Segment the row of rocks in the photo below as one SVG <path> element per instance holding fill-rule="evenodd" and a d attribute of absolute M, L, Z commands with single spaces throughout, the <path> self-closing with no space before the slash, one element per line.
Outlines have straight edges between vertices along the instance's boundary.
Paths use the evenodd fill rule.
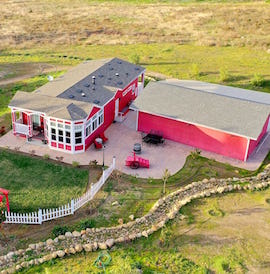
<path fill-rule="evenodd" d="M 265 188 L 270 185 L 270 166 L 267 166 L 264 171 L 255 176 L 241 179 L 237 178 L 219 179 L 212 178 L 203 180 L 198 182 L 194 182 L 158 200 L 147 214 L 130 222 L 113 227 L 89 228 L 80 232 L 76 231 L 68 232 L 53 239 L 48 239 L 47 241 L 29 245 L 27 249 L 22 249 L 12 252 L 0 257 L 0 265 L 1 273 L 13 273 L 19 270 L 33 265 L 37 265 L 55 258 L 61 258 L 67 255 L 78 253 L 83 251 L 90 252 L 100 249 L 107 249 L 118 243 L 128 242 L 143 237 L 147 237 L 164 226 L 168 220 L 174 219 L 178 213 L 180 208 L 188 203 L 192 200 L 204 197 L 208 197 L 214 194 L 219 194 L 236 190 L 257 190 Z"/>

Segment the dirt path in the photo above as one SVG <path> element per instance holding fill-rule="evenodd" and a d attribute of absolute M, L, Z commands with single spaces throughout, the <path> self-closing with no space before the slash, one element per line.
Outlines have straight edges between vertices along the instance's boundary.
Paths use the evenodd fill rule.
<path fill-rule="evenodd" d="M 69 66 L 61 66 L 52 64 L 44 63 L 20 63 L 16 64 L 12 64 L 5 66 L 3 66 L 2 70 L 4 71 L 3 74 L 7 74 L 11 72 L 12 73 L 17 73 L 20 75 L 12 77 L 3 79 L 0 78 L 0 86 L 3 86 L 15 83 L 38 75 L 41 74 L 58 71 L 61 70 L 66 70 L 71 67 Z"/>

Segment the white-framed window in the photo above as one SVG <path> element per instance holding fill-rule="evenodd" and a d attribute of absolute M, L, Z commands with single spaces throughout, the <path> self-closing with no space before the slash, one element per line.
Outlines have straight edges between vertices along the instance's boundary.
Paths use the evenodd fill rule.
<path fill-rule="evenodd" d="M 102 125 L 104 121 L 104 110 L 102 109 L 99 111 L 92 117 L 87 121 L 86 126 L 85 136 L 87 137 L 91 135 L 94 131 Z"/>
<path fill-rule="evenodd" d="M 75 133 L 75 144 L 82 144 L 82 131 L 78 131 L 76 132 Z"/>
<path fill-rule="evenodd" d="M 40 124 L 40 116 L 36 114 L 33 114 L 32 116 L 32 120 L 33 124 L 39 126 Z"/>

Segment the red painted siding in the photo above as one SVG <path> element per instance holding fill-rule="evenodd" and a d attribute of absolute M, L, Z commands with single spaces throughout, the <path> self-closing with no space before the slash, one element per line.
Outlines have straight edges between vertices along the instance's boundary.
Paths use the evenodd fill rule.
<path fill-rule="evenodd" d="M 259 143 L 265 134 L 266 134 L 269 121 L 269 119 L 270 117 L 268 117 L 259 136 L 258 136 L 257 140 L 250 140 L 249 148 L 247 158 L 249 157 L 256 148 Z"/>
<path fill-rule="evenodd" d="M 80 146 L 75 146 L 75 151 L 83 150 L 83 145 L 78 145 Z"/>
<path fill-rule="evenodd" d="M 51 142 L 51 146 L 53 147 L 57 147 L 57 143 L 55 142 Z"/>
<path fill-rule="evenodd" d="M 135 94 L 135 90 L 133 94 L 132 93 L 132 88 L 133 84 L 135 89 L 136 89 L 138 85 L 138 79 L 136 79 L 128 85 L 125 89 L 121 90 L 118 91 L 115 96 L 115 99 L 119 98 L 119 111 L 122 111 L 130 102 L 136 98 Z M 130 89 L 129 91 L 127 90 Z"/>
<path fill-rule="evenodd" d="M 205 150 L 217 153 L 226 156 L 237 159 L 244 160 L 247 146 L 247 140 L 246 138 L 233 135 L 210 129 L 182 122 L 171 119 L 149 114 L 143 112 L 139 112 L 138 123 L 138 130 L 148 133 L 152 130 L 158 131 L 163 134 L 164 138 L 168 139 L 188 145 Z"/>
<path fill-rule="evenodd" d="M 72 151 L 71 150 L 71 146 L 70 145 L 66 145 L 66 150 Z"/>
<path fill-rule="evenodd" d="M 58 148 L 63 149 L 64 149 L 64 144 L 58 144 Z"/>
<path fill-rule="evenodd" d="M 107 103 L 104 107 L 104 121 L 102 125 L 93 133 L 85 140 L 85 147 L 86 149 L 93 143 L 94 139 L 98 137 L 99 134 L 104 132 L 112 123 L 114 121 L 115 109 L 115 100 L 119 98 L 119 111 L 120 111 L 130 104 L 130 102 L 136 98 L 135 93 L 135 91 L 132 95 L 132 85 L 136 89 L 138 85 L 138 79 L 136 79 L 130 83 L 126 88 L 117 92 L 116 93 L 113 99 Z M 97 113 L 100 109 L 101 108 L 95 107 L 94 107 L 88 117 L 87 120 Z"/>
<path fill-rule="evenodd" d="M 94 106 L 90 113 L 87 119 L 88 120 L 97 113 L 100 109 L 101 108 L 95 107 Z"/>
<path fill-rule="evenodd" d="M 23 112 L 22 113 L 22 118 L 23 124 L 27 125 L 28 123 L 28 117 L 27 113 Z"/>
<path fill-rule="evenodd" d="M 114 115 L 115 101 L 113 100 L 112 99 L 109 103 L 104 106 L 104 121 L 102 125 L 93 133 L 85 140 L 85 145 L 86 149 L 93 143 L 94 139 L 98 137 L 99 134 L 104 132 L 111 124 L 114 120 Z"/>

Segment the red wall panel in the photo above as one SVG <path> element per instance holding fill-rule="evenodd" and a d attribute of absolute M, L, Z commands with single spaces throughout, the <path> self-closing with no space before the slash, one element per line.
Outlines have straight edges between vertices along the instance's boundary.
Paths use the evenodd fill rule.
<path fill-rule="evenodd" d="M 249 148 L 248 153 L 248 157 L 250 156 L 257 146 L 265 134 L 266 134 L 269 121 L 269 117 L 268 117 L 259 136 L 258 136 L 257 140 L 250 140 Z"/>
<path fill-rule="evenodd" d="M 139 112 L 138 125 L 138 131 L 142 131 L 147 133 L 153 130 L 161 132 L 164 138 L 168 139 L 185 144 L 198 148 L 227 156 L 233 158 L 244 160 L 247 146 L 247 140 L 246 138 L 233 135 L 210 129 L 178 121 L 171 119 L 149 114 L 143 112 Z"/>
<path fill-rule="evenodd" d="M 85 143 L 86 149 L 93 143 L 94 139 L 98 137 L 99 134 L 104 132 L 111 124 L 114 120 L 115 101 L 113 100 L 111 100 L 108 104 L 104 106 L 104 121 L 102 125 L 93 133 L 85 140 Z"/>
<path fill-rule="evenodd" d="M 135 91 L 133 95 L 132 92 L 132 86 L 135 85 L 135 89 L 137 88 L 138 84 L 138 80 L 137 77 L 134 81 L 129 84 L 126 88 L 122 90 L 117 92 L 115 96 L 115 99 L 119 98 L 119 111 L 122 111 L 130 102 L 136 98 L 135 93 Z M 129 89 L 130 89 L 126 94 L 124 93 Z"/>

